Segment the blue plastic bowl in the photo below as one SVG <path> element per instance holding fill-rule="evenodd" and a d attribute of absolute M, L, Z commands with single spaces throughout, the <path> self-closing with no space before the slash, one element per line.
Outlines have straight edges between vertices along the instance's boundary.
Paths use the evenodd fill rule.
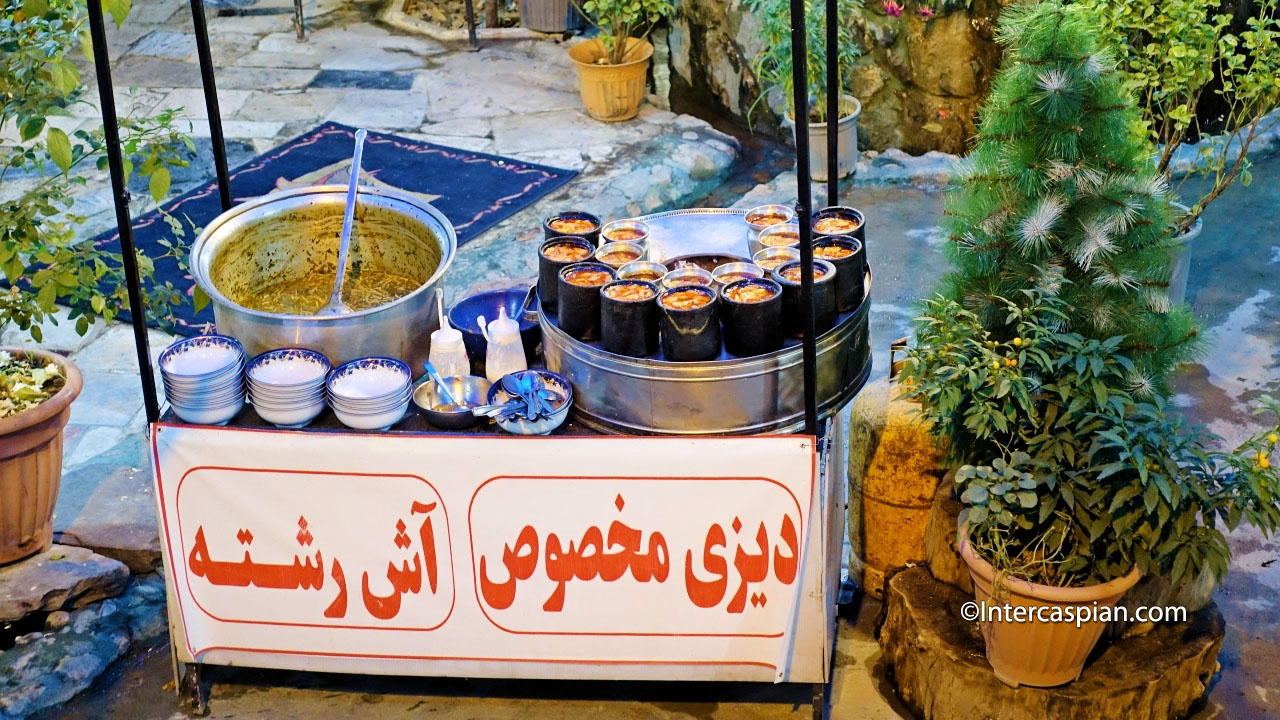
<path fill-rule="evenodd" d="M 541 340 L 540 328 L 536 321 L 524 318 L 521 313 L 521 306 L 528 292 L 528 287 L 516 287 L 508 289 L 478 293 L 460 301 L 448 311 L 449 324 L 461 331 L 466 349 L 473 362 L 482 363 L 487 355 L 487 343 L 478 325 L 477 318 L 484 315 L 487 323 L 499 318 L 499 308 L 506 308 L 507 316 L 518 322 L 527 363 L 531 365 L 535 363 Z M 536 308 L 536 299 L 531 306 Z"/>

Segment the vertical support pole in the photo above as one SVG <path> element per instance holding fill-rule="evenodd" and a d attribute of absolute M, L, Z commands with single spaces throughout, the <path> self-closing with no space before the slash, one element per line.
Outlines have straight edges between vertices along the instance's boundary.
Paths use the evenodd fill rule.
<path fill-rule="evenodd" d="M 223 211 L 229 210 L 232 206 L 232 195 L 218 99 L 210 50 L 208 33 L 203 0 L 190 0 L 194 30 L 210 131 L 210 137 L 213 150 L 219 194 Z"/>
<path fill-rule="evenodd" d="M 473 0 L 464 0 L 465 11 L 470 47 L 471 52 L 479 49 L 477 34 Z M 499 0 L 487 0 L 490 2 L 496 2 Z"/>
<path fill-rule="evenodd" d="M 813 302 L 813 256 L 811 223 L 812 197 L 810 174 L 808 121 L 808 74 L 805 35 L 806 25 L 804 0 L 790 0 L 790 11 L 793 71 L 793 105 L 797 159 L 797 199 L 796 214 L 799 227 L 801 263 L 801 297 L 803 340 L 803 362 L 805 425 L 806 434 L 817 436 L 816 366 L 816 338 Z"/>
<path fill-rule="evenodd" d="M 303 6 L 303 0 L 294 0 L 294 22 L 297 39 L 298 42 L 304 42 L 306 38 L 305 33 Z"/>
<path fill-rule="evenodd" d="M 87 0 L 87 9 L 104 126 L 104 138 L 109 167 L 132 323 L 145 408 L 149 424 L 159 420 L 159 406 L 150 354 L 145 311 L 135 245 L 133 240 L 129 204 L 130 200 L 126 184 L 107 42 L 101 0 Z"/>
<path fill-rule="evenodd" d="M 839 161 L 838 137 L 839 133 L 840 105 L 842 90 L 839 68 L 839 40 L 838 30 L 840 19 L 838 15 L 838 0 L 826 0 L 826 81 L 827 103 L 826 113 L 828 176 L 827 206 L 839 206 L 839 178 L 838 173 Z"/>

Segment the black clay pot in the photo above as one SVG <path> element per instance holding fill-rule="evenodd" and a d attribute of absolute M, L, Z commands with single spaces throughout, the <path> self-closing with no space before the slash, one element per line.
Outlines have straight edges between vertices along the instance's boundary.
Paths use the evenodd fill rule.
<path fill-rule="evenodd" d="M 662 352 L 667 361 L 702 361 L 715 359 L 720 355 L 722 338 L 718 311 L 717 294 L 714 288 L 694 285 L 687 285 L 667 289 L 659 295 L 657 301 Z M 695 292 L 708 298 L 708 302 L 700 307 L 685 309 L 673 308 L 668 303 L 672 297 L 687 292 Z"/>
<path fill-rule="evenodd" d="M 829 261 L 836 269 L 836 305 L 839 312 L 851 312 L 861 304 L 865 296 L 865 278 L 866 264 L 864 246 L 858 239 L 848 236 L 831 236 L 814 239 L 815 256 L 821 248 L 842 248 L 851 254 L 843 258 L 825 257 L 819 258 Z"/>
<path fill-rule="evenodd" d="M 782 329 L 782 287 L 774 280 L 761 278 L 742 280 L 730 284 L 722 291 L 720 300 L 725 349 L 731 354 L 743 357 L 749 357 L 773 351 L 782 347 L 784 341 Z M 766 289 L 772 294 L 768 298 L 752 302 L 741 299 L 740 292 Z"/>
<path fill-rule="evenodd" d="M 815 338 L 834 327 L 838 313 L 836 303 L 836 269 L 831 263 L 820 259 L 814 259 L 814 275 L 813 296 L 814 304 Z M 801 337 L 803 333 L 803 318 L 801 298 L 801 282 L 798 278 L 793 281 L 787 279 L 788 269 L 800 267 L 800 261 L 783 264 L 774 270 L 772 278 L 782 286 L 782 319 L 784 331 L 792 337 Z M 821 277 L 817 277 L 820 271 L 825 271 Z"/>
<path fill-rule="evenodd" d="M 855 208 L 844 206 L 830 206 L 816 211 L 812 214 L 811 225 L 814 237 L 823 236 L 831 236 L 842 235 L 856 238 L 865 244 L 865 237 L 866 219 L 864 214 Z M 841 230 L 824 232 L 818 229 L 819 221 L 825 218 L 838 218 L 848 220 L 857 223 L 857 228 L 850 230 Z"/>
<path fill-rule="evenodd" d="M 546 241 L 540 246 L 538 265 L 538 291 L 544 312 L 554 314 L 558 312 L 557 304 L 558 292 L 558 276 L 561 269 L 575 263 L 589 261 L 596 248 L 581 238 L 569 236 L 560 236 Z M 587 254 L 581 258 L 574 260 L 552 260 L 546 256 L 547 249 L 561 246 L 572 247 L 585 250 Z"/>
<path fill-rule="evenodd" d="M 600 330 L 600 288 L 614 279 L 613 270 L 606 264 L 595 262 L 584 262 L 567 266 L 560 271 L 558 278 L 558 319 L 561 330 L 579 340 L 587 341 L 599 338 Z M 576 274 L 591 271 L 603 273 L 604 281 L 588 285 L 573 284 L 568 278 Z"/>
<path fill-rule="evenodd" d="M 654 299 L 658 293 L 658 286 L 651 282 L 636 280 L 617 280 L 601 288 L 601 345 L 608 352 L 633 357 L 649 356 L 658 351 L 658 309 Z M 630 290 L 645 295 L 634 299 L 617 297 L 617 293 Z"/>
<path fill-rule="evenodd" d="M 601 225 L 600 219 L 595 215 L 582 211 L 564 211 L 553 215 L 545 219 L 542 226 L 545 239 L 551 239 L 555 237 L 564 236 L 579 237 L 592 243 L 593 249 L 599 245 Z M 588 220 L 594 225 L 590 230 L 574 231 L 553 228 L 551 224 L 560 219 L 579 220 Z"/>

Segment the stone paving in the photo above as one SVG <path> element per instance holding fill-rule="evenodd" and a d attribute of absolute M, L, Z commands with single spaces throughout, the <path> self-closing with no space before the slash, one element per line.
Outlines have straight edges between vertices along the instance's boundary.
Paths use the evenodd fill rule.
<path fill-rule="evenodd" d="M 601 126 L 582 115 L 564 45 L 546 39 L 488 43 L 480 53 L 467 53 L 426 38 L 397 33 L 369 21 L 373 6 L 326 0 L 307 3 L 308 42 L 296 42 L 286 0 L 268 0 L 255 6 L 264 12 L 209 18 L 228 148 L 233 166 L 329 119 L 434 142 L 580 170 L 580 178 L 470 242 L 458 255 L 448 288 L 451 299 L 475 289 L 530 279 L 537 221 L 555 207 L 582 206 L 612 218 L 692 204 L 722 183 L 739 155 L 738 142 L 699 119 L 648 106 L 636 121 Z M 59 543 L 91 547 L 104 563 L 121 562 L 134 574 L 122 596 L 82 608 L 70 600 L 48 599 L 48 626 L 2 656 L 6 668 L 23 667 L 22 678 L 50 677 L 43 694 L 0 685 L 0 718 L 16 717 L 71 697 L 131 647 L 145 650 L 107 675 L 92 692 L 44 716 L 166 718 L 174 715 L 167 650 L 149 645 L 164 632 L 158 542 L 131 328 L 98 325 L 79 338 L 64 325 L 47 330 L 45 346 L 71 353 L 86 379 L 66 435 L 65 472 L 55 521 Z M 429 713 L 439 717 L 764 718 L 808 716 L 808 691 L 785 688 L 392 680 L 226 670 L 214 673 L 212 718 L 260 714 L 294 717 L 395 717 Z M 1180 376 L 1178 402 L 1189 414 L 1231 440 L 1253 428 L 1243 403 L 1260 393 L 1280 391 L 1280 364 L 1274 351 L 1280 335 L 1280 249 L 1267 241 L 1280 201 L 1280 159 L 1256 166 L 1254 188 L 1233 190 L 1205 216 L 1209 228 L 1197 243 L 1189 295 L 1216 345 L 1212 354 Z M 913 304 L 945 268 L 935 228 L 951 157 L 906 158 L 891 152 L 864 157 L 844 201 L 868 211 L 875 278 L 872 330 L 877 376 L 886 368 L 888 340 L 907 334 Z M 1280 638 L 1274 595 L 1280 584 L 1280 543 L 1243 530 L 1230 537 L 1236 555 L 1232 572 L 1217 598 L 1229 623 L 1222 673 L 1200 718 L 1264 717 L 1280 684 L 1273 672 Z M 181 104 L 202 142 L 200 163 L 174 178 L 178 193 L 210 176 L 208 135 L 187 5 L 180 0 L 147 0 L 111 39 L 121 102 L 142 112 Z M 872 634 L 880 605 L 866 600 L 841 623 L 832 717 L 890 718 L 907 716 L 892 696 Z M 76 207 L 92 218 L 81 230 L 86 237 L 114 225 L 105 175 L 92 181 Z M 784 174 L 739 199 L 739 204 L 794 201 L 795 174 Z M 865 188 L 879 175 L 919 187 Z M 65 127 L 96 123 L 84 108 Z M 151 331 L 153 357 L 171 339 Z M 26 340 L 8 330 L 0 343 L 21 344 Z"/>

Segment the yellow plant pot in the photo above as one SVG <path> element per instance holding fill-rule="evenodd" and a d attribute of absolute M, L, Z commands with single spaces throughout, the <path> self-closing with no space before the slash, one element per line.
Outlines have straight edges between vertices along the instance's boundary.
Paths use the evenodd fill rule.
<path fill-rule="evenodd" d="M 569 55 L 576 65 L 580 84 L 580 94 L 588 115 L 603 122 L 617 122 L 633 118 L 637 113 L 645 95 L 648 64 L 653 52 L 652 44 L 637 38 L 628 38 L 624 62 L 616 65 L 596 64 L 598 59 L 607 57 L 607 52 L 602 42 L 598 39 L 582 42 L 570 48 Z"/>

